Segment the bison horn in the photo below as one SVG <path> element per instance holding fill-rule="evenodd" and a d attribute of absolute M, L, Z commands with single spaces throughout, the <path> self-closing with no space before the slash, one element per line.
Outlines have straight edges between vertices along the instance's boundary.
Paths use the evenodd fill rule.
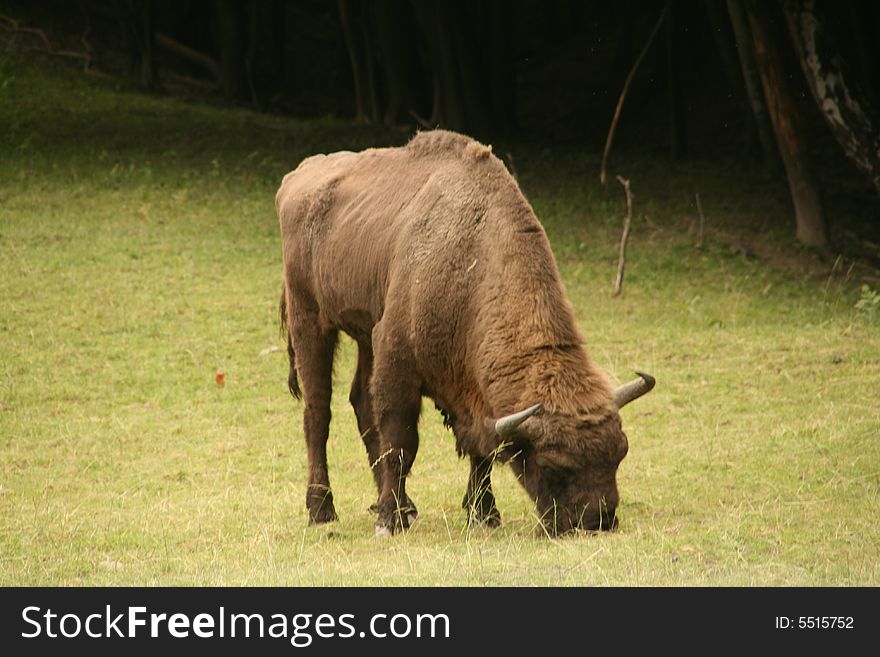
<path fill-rule="evenodd" d="M 614 391 L 614 402 L 618 409 L 640 397 L 654 388 L 656 381 L 654 377 L 644 372 L 636 371 L 636 373 L 640 378 L 621 385 Z"/>
<path fill-rule="evenodd" d="M 513 414 L 502 417 L 495 422 L 495 430 L 498 435 L 502 437 L 508 437 L 513 436 L 520 425 L 542 408 L 542 404 L 539 403 L 524 410 Z"/>

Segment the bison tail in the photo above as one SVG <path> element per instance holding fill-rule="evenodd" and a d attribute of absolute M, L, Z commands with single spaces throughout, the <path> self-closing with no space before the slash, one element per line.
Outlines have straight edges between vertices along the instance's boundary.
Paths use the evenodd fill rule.
<path fill-rule="evenodd" d="M 292 396 L 299 400 L 302 400 L 302 394 L 299 386 L 297 377 L 295 352 L 290 333 L 288 319 L 288 312 L 286 298 L 286 291 L 283 285 L 281 294 L 279 310 L 281 338 L 286 338 L 289 363 L 288 387 Z"/>

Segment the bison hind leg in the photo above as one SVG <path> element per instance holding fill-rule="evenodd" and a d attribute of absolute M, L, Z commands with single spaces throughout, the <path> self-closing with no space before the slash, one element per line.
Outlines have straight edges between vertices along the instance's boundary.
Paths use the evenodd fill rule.
<path fill-rule="evenodd" d="M 283 285 L 281 293 L 279 309 L 280 331 L 282 338 L 286 339 L 289 364 L 288 387 L 292 396 L 298 400 L 302 400 L 302 394 L 299 386 L 296 368 L 296 359 L 295 350 L 291 339 L 286 296 L 286 290 Z"/>
<path fill-rule="evenodd" d="M 317 317 L 303 313 L 291 318 L 291 337 L 297 346 L 296 367 L 302 383 L 305 406 L 303 414 L 303 423 L 308 459 L 308 481 L 305 500 L 310 524 L 320 524 L 337 520 L 329 478 L 326 447 L 331 417 L 332 370 L 337 338 L 336 330 L 321 330 Z"/>

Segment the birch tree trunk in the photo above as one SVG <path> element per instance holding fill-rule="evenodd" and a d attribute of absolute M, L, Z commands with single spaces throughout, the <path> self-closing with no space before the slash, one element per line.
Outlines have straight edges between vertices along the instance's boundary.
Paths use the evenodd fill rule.
<path fill-rule="evenodd" d="M 799 56 L 800 63 L 813 96 L 822 114 L 848 158 L 861 170 L 867 174 L 879 195 L 880 193 L 880 124 L 866 96 L 844 77 L 842 60 L 834 45 L 833 40 L 825 32 L 817 14 L 814 0 L 786 0 L 784 7 L 789 30 Z"/>

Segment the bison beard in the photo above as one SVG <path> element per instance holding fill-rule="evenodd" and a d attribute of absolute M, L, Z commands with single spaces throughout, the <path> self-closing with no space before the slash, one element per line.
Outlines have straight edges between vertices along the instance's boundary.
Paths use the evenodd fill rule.
<path fill-rule="evenodd" d="M 305 399 L 304 426 L 308 455 L 306 505 L 313 524 L 336 520 L 326 458 L 334 354 L 340 329 L 358 344 L 358 362 L 350 396 L 377 488 L 377 535 L 408 528 L 418 512 L 406 492 L 406 479 L 419 449 L 417 427 L 423 396 L 432 398 L 456 436 L 458 454 L 470 457 L 471 470 L 463 503 L 470 522 L 495 526 L 501 521 L 490 483 L 494 461 L 509 462 L 536 505 L 544 527 L 551 535 L 577 529 L 610 529 L 616 524 L 616 469 L 629 448 L 617 413 L 623 405 L 650 390 L 654 382 L 648 374 L 614 391 L 584 350 L 545 232 L 513 179 L 487 146 L 446 130 L 419 133 L 404 147 L 318 155 L 307 159 L 285 177 L 276 197 L 285 266 L 280 318 L 287 333 L 291 394 Z"/>

